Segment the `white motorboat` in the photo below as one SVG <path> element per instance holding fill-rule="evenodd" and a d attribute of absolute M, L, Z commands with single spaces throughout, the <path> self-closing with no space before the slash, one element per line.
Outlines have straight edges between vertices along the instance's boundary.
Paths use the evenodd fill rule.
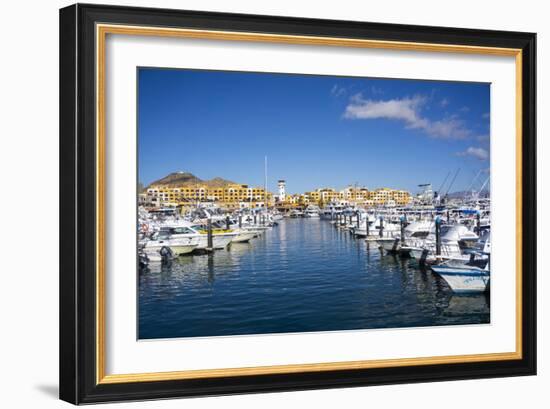
<path fill-rule="evenodd" d="M 422 262 L 433 263 L 442 260 L 447 260 L 452 258 L 459 259 L 464 259 L 463 249 L 470 249 L 474 248 L 479 238 L 475 233 L 469 230 L 466 226 L 459 224 L 453 225 L 445 225 L 441 227 L 441 251 L 439 255 L 436 254 L 435 226 L 426 239 L 406 239 L 406 247 L 412 257 Z"/>
<path fill-rule="evenodd" d="M 277 211 L 273 211 L 270 216 L 271 216 L 271 219 L 276 222 L 277 221 L 279 221 L 283 219 L 283 215 L 279 212 Z"/>
<path fill-rule="evenodd" d="M 476 245 L 479 239 L 479 236 L 464 225 L 460 224 L 456 224 L 449 226 L 443 226 L 441 234 L 442 243 L 452 243 L 456 242 L 460 248 L 475 248 Z"/>
<path fill-rule="evenodd" d="M 482 235 L 473 250 L 468 249 L 464 250 L 463 254 L 454 256 L 449 256 L 445 264 L 452 267 L 466 267 L 473 266 L 481 268 L 485 268 L 485 267 L 489 261 L 491 250 L 491 237 L 490 230 L 482 231 Z"/>
<path fill-rule="evenodd" d="M 406 226 L 404 230 L 406 239 L 424 239 L 429 235 L 432 230 L 434 223 L 430 220 L 422 220 L 416 221 L 411 223 Z"/>
<path fill-rule="evenodd" d="M 140 265 L 148 265 L 151 263 L 159 263 L 168 262 L 176 256 L 170 248 L 166 246 L 161 247 L 153 247 L 145 248 L 141 251 L 139 255 Z"/>
<path fill-rule="evenodd" d="M 245 243 L 258 236 L 259 232 L 255 230 L 239 229 L 237 230 L 233 230 L 237 233 L 236 235 L 231 241 L 231 243 Z"/>
<path fill-rule="evenodd" d="M 154 236 L 143 245 L 143 250 L 150 260 L 155 254 L 160 252 L 162 248 L 167 247 L 171 250 L 174 256 L 178 256 L 190 253 L 197 247 L 196 241 L 190 237 L 173 237 L 169 232 L 161 230 L 161 231 L 153 235 Z"/>
<path fill-rule="evenodd" d="M 318 206 L 314 205 L 310 205 L 305 209 L 304 213 L 304 217 L 311 218 L 319 218 L 320 216 L 320 209 Z"/>
<path fill-rule="evenodd" d="M 343 204 L 331 202 L 324 206 L 322 210 L 320 212 L 320 218 L 323 219 L 334 220 L 337 216 L 338 215 L 342 213 L 345 207 Z"/>
<path fill-rule="evenodd" d="M 227 247 L 231 242 L 238 234 L 232 230 L 216 229 L 212 231 L 212 245 L 213 249 L 223 249 Z M 198 225 L 194 225 L 190 227 L 200 234 L 202 244 L 206 239 L 206 244 L 204 248 L 208 248 L 208 234 L 206 226 Z"/>
<path fill-rule="evenodd" d="M 384 238 L 386 237 L 393 238 L 400 233 L 400 225 L 396 223 L 391 223 L 381 219 L 372 215 L 368 215 L 365 219 L 361 221 L 359 227 L 354 228 L 354 235 L 362 237 L 367 237 L 367 240 L 371 239 L 376 240 L 379 238 Z M 367 227 L 366 225 L 367 221 L 369 225 L 368 228 L 368 238 L 367 235 Z"/>
<path fill-rule="evenodd" d="M 489 286 L 490 274 L 488 264 L 485 269 L 483 269 L 476 267 L 454 267 L 442 264 L 444 265 L 432 266 L 431 269 L 444 279 L 454 292 L 458 292 L 462 293 L 467 292 L 486 292 Z"/>
<path fill-rule="evenodd" d="M 297 218 L 304 217 L 304 212 L 301 211 L 296 209 L 292 209 L 289 213 L 289 217 L 292 218 Z"/>
<path fill-rule="evenodd" d="M 474 252 L 464 254 L 455 256 L 450 256 L 445 258 L 445 265 L 452 267 L 472 267 L 484 268 L 489 261 L 489 257 L 486 255 Z"/>
<path fill-rule="evenodd" d="M 353 234 L 358 237 L 367 237 L 367 222 L 369 225 L 369 235 L 373 235 L 376 234 L 376 229 L 375 225 L 376 219 L 374 215 L 368 214 L 365 211 L 361 216 L 361 218 L 358 226 L 355 227 Z"/>
<path fill-rule="evenodd" d="M 397 237 L 383 237 L 376 240 L 376 241 L 380 248 L 387 252 L 396 252 L 400 248 L 399 244 L 401 240 Z"/>
<path fill-rule="evenodd" d="M 247 224 L 243 224 L 241 218 L 241 227 L 237 227 L 239 223 L 234 220 L 230 218 L 223 218 L 225 219 L 220 219 L 212 223 L 213 228 L 219 231 L 230 232 L 235 234 L 230 243 L 243 243 L 247 242 L 261 234 L 264 231 L 253 227 Z"/>
<path fill-rule="evenodd" d="M 411 251 L 415 249 L 415 245 L 421 242 L 428 237 L 431 231 L 433 224 L 432 220 L 418 220 L 407 225 L 404 229 L 404 239 L 400 238 L 398 246 L 394 251 L 399 250 L 400 255 L 415 257 L 411 255 Z"/>
<path fill-rule="evenodd" d="M 159 232 L 167 232 L 173 239 L 186 238 L 192 239 L 190 244 L 196 244 L 196 249 L 206 249 L 208 246 L 208 235 L 205 226 L 188 222 L 183 220 L 176 223 L 161 226 Z M 232 240 L 237 234 L 230 230 L 214 229 L 212 236 L 212 244 L 214 249 L 224 249 Z"/>

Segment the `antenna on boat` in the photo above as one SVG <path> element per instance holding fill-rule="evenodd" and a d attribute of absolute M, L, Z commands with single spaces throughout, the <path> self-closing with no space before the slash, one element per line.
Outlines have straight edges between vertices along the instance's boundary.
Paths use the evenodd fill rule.
<path fill-rule="evenodd" d="M 487 177 L 485 181 L 477 193 L 477 198 L 479 198 L 479 196 L 486 186 L 490 178 L 491 177 Z"/>
<path fill-rule="evenodd" d="M 445 194 L 445 196 L 447 196 L 457 177 L 461 169 L 459 168 L 458 168 Z"/>
<path fill-rule="evenodd" d="M 449 171 L 446 176 L 440 187 L 437 192 L 439 195 L 440 196 L 441 196 L 441 192 L 447 180 L 451 173 L 451 171 Z"/>
<path fill-rule="evenodd" d="M 469 193 L 472 189 L 473 191 L 474 184 L 477 180 L 479 176 L 482 171 L 482 169 L 480 169 L 472 181 L 467 190 Z"/>

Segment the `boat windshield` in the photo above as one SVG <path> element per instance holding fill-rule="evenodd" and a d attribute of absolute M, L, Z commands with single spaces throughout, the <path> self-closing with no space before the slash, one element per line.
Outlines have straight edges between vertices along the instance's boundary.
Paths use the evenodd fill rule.
<path fill-rule="evenodd" d="M 174 235 L 175 234 L 192 234 L 195 232 L 190 229 L 190 228 L 183 226 L 181 227 L 176 227 L 172 229 Z"/>
<path fill-rule="evenodd" d="M 154 234 L 153 233 L 152 239 L 155 240 L 166 240 L 170 238 L 170 236 L 171 236 L 169 231 L 164 231 L 162 230 L 158 232 Z"/>

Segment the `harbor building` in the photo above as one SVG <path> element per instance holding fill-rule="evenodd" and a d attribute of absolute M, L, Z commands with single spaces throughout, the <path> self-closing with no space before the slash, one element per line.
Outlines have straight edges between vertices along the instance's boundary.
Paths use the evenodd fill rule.
<path fill-rule="evenodd" d="M 360 188 L 356 187 L 350 187 L 345 188 L 342 192 L 342 198 L 350 202 L 355 203 L 364 203 L 370 200 L 370 193 L 368 189 L 364 187 Z"/>
<path fill-rule="evenodd" d="M 262 207 L 266 201 L 270 204 L 273 199 L 273 195 L 262 188 L 258 187 L 250 187 L 244 184 L 231 184 L 221 187 L 213 187 L 205 185 L 185 186 L 176 187 L 168 186 L 151 186 L 146 190 L 145 203 L 154 206 L 170 206 L 185 205 L 190 203 L 203 202 L 215 202 L 225 207 L 232 207 L 236 208 L 243 207 L 241 203 L 247 203 L 252 204 L 246 207 L 259 207 L 253 204 L 261 201 Z"/>
<path fill-rule="evenodd" d="M 171 206 L 192 207 L 201 202 L 208 203 L 215 203 L 221 207 L 233 209 L 243 208 L 268 207 L 275 205 L 280 209 L 306 206 L 312 204 L 322 207 L 330 203 L 343 203 L 365 207 L 394 206 L 403 206 L 409 204 L 412 200 L 412 196 L 408 191 L 392 189 L 386 187 L 370 190 L 366 187 L 350 186 L 340 190 L 328 187 L 324 187 L 301 193 L 289 194 L 286 189 L 286 181 L 282 179 L 278 180 L 277 185 L 278 191 L 275 195 L 261 187 L 257 187 L 226 181 L 218 177 L 212 181 L 199 181 L 202 183 L 191 183 L 187 182 L 182 184 L 154 183 L 138 195 L 140 205 L 156 207 Z"/>
<path fill-rule="evenodd" d="M 323 205 L 321 204 L 328 203 L 338 201 L 344 198 L 341 192 L 339 192 L 332 188 L 320 188 L 310 192 L 306 192 L 305 195 L 308 201 L 313 203 Z"/>

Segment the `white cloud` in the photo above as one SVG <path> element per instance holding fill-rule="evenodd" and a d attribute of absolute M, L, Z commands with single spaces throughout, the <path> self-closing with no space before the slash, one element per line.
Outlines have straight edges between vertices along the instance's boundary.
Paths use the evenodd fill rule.
<path fill-rule="evenodd" d="M 471 134 L 470 130 L 465 127 L 463 121 L 455 118 L 447 118 L 439 121 L 429 122 L 425 129 L 427 133 L 431 136 L 440 138 L 451 139 L 463 139 L 469 137 Z"/>
<path fill-rule="evenodd" d="M 424 118 L 421 114 L 421 108 L 427 101 L 426 97 L 420 96 L 401 98 L 403 99 L 377 100 L 364 99 L 360 93 L 351 98 L 349 103 L 345 110 L 344 117 L 350 119 L 379 119 L 381 118 L 393 120 L 403 121 L 408 129 L 419 129 L 424 131 L 430 136 L 435 138 L 452 139 L 462 139 L 471 135 L 471 131 L 464 126 L 464 122 L 455 116 L 447 117 L 440 120 L 434 121 Z"/>
<path fill-rule="evenodd" d="M 479 147 L 468 147 L 465 151 L 457 153 L 458 156 L 469 156 L 484 161 L 488 159 L 489 159 L 489 153 L 486 149 Z"/>
<path fill-rule="evenodd" d="M 450 102 L 447 98 L 443 98 L 440 102 L 441 107 L 443 107 L 443 108 L 447 106 Z"/>
<path fill-rule="evenodd" d="M 341 87 L 336 84 L 335 83 L 331 89 L 331 94 L 336 97 L 339 97 L 345 94 L 346 93 L 346 89 L 343 87 Z"/>
<path fill-rule="evenodd" d="M 403 120 L 411 124 L 417 123 L 420 119 L 417 115 L 417 110 L 420 104 L 424 102 L 423 98 L 419 97 L 399 99 L 395 99 L 383 101 L 364 100 L 361 94 L 357 94 L 351 97 L 351 102 L 346 108 L 344 117 L 354 119 L 371 119 L 382 118 Z"/>

